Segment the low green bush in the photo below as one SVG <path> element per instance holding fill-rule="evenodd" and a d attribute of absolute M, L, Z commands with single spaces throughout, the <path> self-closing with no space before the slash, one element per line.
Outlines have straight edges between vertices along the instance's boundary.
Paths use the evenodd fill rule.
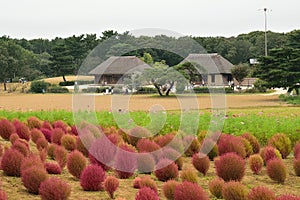
<path fill-rule="evenodd" d="M 221 88 L 205 87 L 197 87 L 193 88 L 194 92 L 194 93 L 198 94 L 199 93 L 223 93 L 225 90 L 225 93 L 234 93 L 234 90 L 230 87 Z"/>
<path fill-rule="evenodd" d="M 30 91 L 34 93 L 43 93 L 43 91 L 45 92 L 51 84 L 44 81 L 35 81 L 31 83 Z"/>
<path fill-rule="evenodd" d="M 57 86 L 52 86 L 48 88 L 47 92 L 50 93 L 69 93 L 69 90 L 66 88 L 61 87 Z"/>
<path fill-rule="evenodd" d="M 137 94 L 152 94 L 157 93 L 157 89 L 156 88 L 148 87 L 141 87 L 134 93 Z"/>

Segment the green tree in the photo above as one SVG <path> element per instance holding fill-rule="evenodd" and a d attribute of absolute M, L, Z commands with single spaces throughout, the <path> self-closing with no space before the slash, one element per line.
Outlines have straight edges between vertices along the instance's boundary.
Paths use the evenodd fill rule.
<path fill-rule="evenodd" d="M 284 48 L 274 49 L 270 50 L 269 56 L 260 58 L 260 64 L 256 67 L 255 74 L 256 76 L 267 83 L 267 88 L 278 87 L 286 87 L 291 88 L 295 86 L 296 84 L 300 82 L 300 49 L 290 48 L 289 46 Z"/>
<path fill-rule="evenodd" d="M 249 66 L 245 64 L 241 64 L 234 66 L 231 71 L 233 77 L 238 81 L 239 85 L 241 85 L 242 81 L 248 76 L 249 72 Z"/>
<path fill-rule="evenodd" d="M 142 60 L 146 63 L 150 65 L 154 64 L 153 63 L 153 59 L 150 53 L 145 52 L 143 55 L 144 56 L 140 59 Z"/>

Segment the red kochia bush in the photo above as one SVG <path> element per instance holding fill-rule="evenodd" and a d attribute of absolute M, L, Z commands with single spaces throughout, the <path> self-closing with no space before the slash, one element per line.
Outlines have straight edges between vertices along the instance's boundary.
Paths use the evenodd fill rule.
<path fill-rule="evenodd" d="M 292 195 L 282 195 L 278 197 L 274 200 L 300 200 L 300 197 L 299 197 Z"/>
<path fill-rule="evenodd" d="M 172 148 L 168 147 L 164 148 L 163 149 L 163 150 L 161 154 L 161 158 L 166 158 L 175 162 L 175 164 L 177 164 L 179 170 L 181 170 L 183 165 L 183 158 L 180 153 L 176 150 Z"/>
<path fill-rule="evenodd" d="M 264 164 L 264 162 L 262 158 L 259 154 L 255 154 L 250 156 L 248 161 L 249 163 L 250 168 L 254 174 L 259 174 L 260 170 L 261 171 Z"/>
<path fill-rule="evenodd" d="M 86 167 L 81 174 L 80 179 L 80 184 L 82 188 L 86 191 L 96 191 L 103 190 L 103 183 L 105 179 L 105 172 L 102 168 L 101 166 L 95 165 L 90 165 Z"/>
<path fill-rule="evenodd" d="M 6 150 L 2 157 L 1 163 L 1 167 L 5 174 L 9 176 L 20 176 L 20 167 L 22 162 L 24 158 L 23 154 L 22 154 L 18 151 L 14 149 L 9 149 L 7 150 Z"/>
<path fill-rule="evenodd" d="M 11 134 L 15 133 L 16 131 L 15 127 L 14 126 L 9 120 L 5 119 L 1 119 L 0 122 L 0 135 L 3 139 L 8 140 L 9 140 Z"/>
<path fill-rule="evenodd" d="M 173 200 L 174 198 L 174 194 L 176 186 L 180 183 L 174 180 L 170 180 L 168 181 L 163 184 L 162 191 L 165 197 L 169 200 Z"/>
<path fill-rule="evenodd" d="M 22 172 L 22 174 L 21 178 L 24 185 L 30 193 L 37 194 L 38 194 L 40 184 L 48 178 L 48 175 L 44 168 L 41 168 L 34 166 Z"/>
<path fill-rule="evenodd" d="M 66 135 L 62 136 L 61 140 L 61 144 L 64 148 L 65 147 L 66 150 L 73 151 L 76 147 L 76 137 L 72 135 L 68 134 L 64 134 Z"/>
<path fill-rule="evenodd" d="M 153 179 L 152 180 L 150 176 L 146 176 L 142 178 L 140 182 L 140 188 L 147 187 L 151 188 L 153 190 L 157 193 L 157 187 L 156 183 Z"/>
<path fill-rule="evenodd" d="M 300 159 L 300 142 L 299 142 L 294 146 L 293 153 L 294 151 L 294 156 L 296 159 Z"/>
<path fill-rule="evenodd" d="M 43 121 L 42 125 L 40 129 L 44 128 L 45 129 L 52 130 L 53 128 L 50 122 L 46 121 Z"/>
<path fill-rule="evenodd" d="M 155 137 L 154 141 L 161 147 L 163 147 L 167 145 L 173 140 L 174 136 L 174 134 L 170 133 L 168 134 L 167 134 L 163 136 L 159 136 Z"/>
<path fill-rule="evenodd" d="M 60 120 L 56 121 L 52 124 L 52 125 L 54 129 L 57 128 L 58 128 L 62 129 L 64 133 L 68 133 L 67 132 L 68 125 L 64 122 Z"/>
<path fill-rule="evenodd" d="M 147 154 L 141 153 L 137 155 L 137 168 L 140 174 L 141 173 L 152 173 L 150 172 L 154 171 L 155 166 L 156 162 L 154 158 L 151 154 Z"/>
<path fill-rule="evenodd" d="M 137 145 L 136 145 L 139 152 L 151 152 L 156 151 L 160 149 L 160 146 L 154 142 L 148 139 L 144 138 L 140 139 L 137 143 Z"/>
<path fill-rule="evenodd" d="M 71 134 L 73 135 L 78 136 L 78 129 L 76 125 L 72 125 L 74 126 L 71 126 Z"/>
<path fill-rule="evenodd" d="M 274 134 L 268 141 L 268 145 L 272 146 L 277 149 L 278 149 L 281 154 L 283 159 L 287 158 L 287 157 L 290 153 L 292 149 L 291 145 L 291 141 L 287 135 L 285 134 Z"/>
<path fill-rule="evenodd" d="M 275 193 L 271 190 L 263 186 L 257 186 L 259 187 L 252 188 L 249 194 L 248 195 L 248 200 L 275 200 Z"/>
<path fill-rule="evenodd" d="M 200 142 L 196 139 L 198 138 L 191 135 L 188 135 L 183 138 L 183 142 L 185 146 L 189 146 L 188 147 L 185 152 L 185 155 L 189 157 L 193 156 L 194 154 L 199 152 L 200 148 Z"/>
<path fill-rule="evenodd" d="M 170 179 L 174 179 L 178 177 L 179 172 L 178 171 L 178 166 L 172 161 L 168 159 L 161 159 L 158 163 L 155 168 L 155 172 L 154 173 L 157 178 L 161 181 L 166 181 Z"/>
<path fill-rule="evenodd" d="M 241 181 L 244 176 L 245 172 L 245 162 L 241 157 L 234 153 L 228 153 L 221 156 L 220 157 L 220 158 L 215 160 L 215 163 L 217 175 L 225 181 L 229 181 L 233 180 L 237 181 Z"/>
<path fill-rule="evenodd" d="M 206 175 L 206 174 L 208 170 L 210 165 L 210 161 L 208 157 L 208 156 L 205 155 L 200 153 L 196 153 L 198 154 L 194 154 L 192 158 L 192 163 L 193 165 L 198 171 L 204 175 Z"/>
<path fill-rule="evenodd" d="M 52 143 L 60 145 L 61 144 L 61 140 L 62 136 L 66 133 L 60 128 L 55 128 L 52 130 L 51 137 L 51 141 Z"/>
<path fill-rule="evenodd" d="M 23 140 L 19 139 L 17 140 L 13 143 L 12 148 L 17 150 L 25 156 L 25 157 L 29 155 L 30 151 L 28 143 L 25 141 L 21 141 Z"/>
<path fill-rule="evenodd" d="M 42 132 L 38 129 L 35 128 L 31 130 L 30 135 L 31 135 L 31 139 L 35 144 L 39 138 L 45 138 L 45 137 Z"/>
<path fill-rule="evenodd" d="M 89 156 L 89 152 L 88 152 L 87 148 L 81 140 L 80 136 L 79 138 L 78 136 L 76 139 L 76 149 L 81 152 L 82 152 L 84 156 L 88 157 Z"/>
<path fill-rule="evenodd" d="M 300 176 L 300 158 L 298 159 L 294 159 L 293 166 L 295 173 L 297 176 Z"/>
<path fill-rule="evenodd" d="M 250 143 L 252 147 L 253 153 L 255 154 L 259 153 L 260 149 L 260 146 L 258 141 L 257 138 L 249 133 L 245 133 L 241 136 L 246 139 L 250 142 Z"/>
<path fill-rule="evenodd" d="M 222 189 L 225 183 L 223 179 L 217 178 L 213 179 L 211 182 L 210 180 L 208 187 L 209 185 L 209 190 L 213 196 L 214 195 L 217 198 L 219 199 L 222 198 Z"/>
<path fill-rule="evenodd" d="M 39 138 L 36 143 L 36 146 L 39 151 L 44 150 L 42 149 L 47 149 L 48 145 L 48 141 L 47 140 L 43 138 Z"/>
<path fill-rule="evenodd" d="M 114 196 L 114 193 L 117 189 L 119 186 L 119 180 L 113 176 L 109 176 L 105 179 L 104 183 L 104 187 L 105 191 L 109 194 L 110 198 L 112 198 L 113 200 Z"/>
<path fill-rule="evenodd" d="M 51 137 L 52 131 L 51 130 L 53 129 L 49 130 L 51 129 L 41 128 L 40 130 L 43 134 L 48 142 L 50 143 L 51 141 Z"/>
<path fill-rule="evenodd" d="M 209 199 L 208 195 L 198 184 L 185 181 L 185 182 L 182 183 L 176 186 L 174 193 L 174 200 L 194 200 L 196 199 L 207 200 Z"/>
<path fill-rule="evenodd" d="M 12 145 L 17 139 L 18 141 L 19 137 L 17 133 L 14 133 L 10 135 L 9 139 Z"/>
<path fill-rule="evenodd" d="M 7 195 L 5 191 L 0 189 L 0 200 L 7 200 Z"/>
<path fill-rule="evenodd" d="M 67 168 L 70 173 L 71 174 L 77 178 L 80 178 L 80 176 L 83 170 L 86 166 L 87 165 L 87 161 L 83 154 L 80 152 L 76 150 L 72 152 L 67 156 Z"/>
<path fill-rule="evenodd" d="M 44 165 L 38 156 L 34 155 L 29 155 L 31 156 L 27 157 L 24 158 L 20 167 L 20 170 L 21 174 L 28 169 L 32 167 L 37 167 L 43 169 L 44 169 Z"/>
<path fill-rule="evenodd" d="M 248 188 L 241 183 L 239 182 L 231 181 L 226 183 L 225 183 L 222 190 L 222 197 L 226 200 L 247 200 L 249 191 L 248 192 Z"/>
<path fill-rule="evenodd" d="M 56 146 L 56 148 L 54 150 L 54 157 L 55 159 L 58 163 L 62 169 L 66 166 L 67 162 L 67 157 L 68 153 L 64 147 L 60 146 Z"/>
<path fill-rule="evenodd" d="M 285 180 L 287 176 L 287 171 L 286 167 L 281 159 L 271 159 L 267 164 L 267 173 L 270 178 L 275 181 L 279 183 L 284 183 Z"/>
<path fill-rule="evenodd" d="M 27 120 L 28 127 L 31 129 L 37 128 L 37 129 L 41 128 L 42 124 L 41 120 L 37 119 L 39 118 L 33 117 L 29 117 Z"/>
<path fill-rule="evenodd" d="M 58 163 L 54 162 L 48 162 L 44 164 L 46 171 L 50 174 L 61 174 L 61 170 L 62 172 L 61 168 Z"/>
<path fill-rule="evenodd" d="M 136 177 L 133 181 L 133 188 L 138 189 L 140 189 L 140 184 L 142 179 L 140 177 Z"/>
<path fill-rule="evenodd" d="M 241 138 L 234 136 L 225 134 L 221 136 L 219 140 L 218 145 L 219 154 L 220 156 L 226 153 L 234 152 L 235 153 L 243 158 L 246 158 L 246 151 L 244 145 L 241 140 Z"/>
<path fill-rule="evenodd" d="M 29 141 L 30 137 L 30 131 L 28 127 L 23 123 L 18 121 L 16 121 L 14 125 L 15 125 L 16 131 L 16 132 L 19 136 L 21 139 L 25 139 L 25 140 Z"/>
<path fill-rule="evenodd" d="M 115 171 L 118 177 L 122 179 L 125 179 L 130 177 L 133 176 L 134 173 L 137 168 L 137 163 L 136 165 L 137 157 L 135 154 L 132 154 L 136 152 L 136 151 L 134 147 L 130 145 L 126 144 L 122 144 L 118 150 L 115 157 L 115 166 L 116 170 Z"/>
<path fill-rule="evenodd" d="M 138 193 L 136 195 L 135 200 L 159 200 L 159 196 L 158 195 L 155 191 L 148 187 L 144 187 L 140 189 L 139 189 Z"/>
<path fill-rule="evenodd" d="M 142 127 L 141 127 L 138 126 L 134 128 L 130 130 L 130 132 L 127 137 L 128 137 L 128 140 L 131 145 L 136 146 L 137 143 L 139 139 L 143 138 L 147 138 L 152 135 L 151 134 L 148 130 Z"/>
<path fill-rule="evenodd" d="M 276 158 L 281 159 L 281 155 L 279 151 L 273 147 L 272 146 L 268 146 L 264 148 L 263 147 L 260 153 L 260 155 L 261 155 L 263 159 L 265 164 L 267 164 L 268 161 Z"/>
<path fill-rule="evenodd" d="M 44 200 L 67 200 L 70 195 L 71 191 L 71 187 L 69 184 L 62 180 L 56 177 L 52 177 L 48 179 L 41 183 L 39 190 L 39 194 L 41 195 L 41 199 Z"/>

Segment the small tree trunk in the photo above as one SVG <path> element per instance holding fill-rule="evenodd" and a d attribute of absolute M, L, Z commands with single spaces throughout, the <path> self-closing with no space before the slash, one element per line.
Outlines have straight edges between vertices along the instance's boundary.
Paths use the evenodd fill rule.
<path fill-rule="evenodd" d="M 66 79 L 64 74 L 63 77 L 63 81 L 66 82 Z"/>
<path fill-rule="evenodd" d="M 6 83 L 5 79 L 3 83 L 4 83 L 4 91 L 7 91 Z"/>
<path fill-rule="evenodd" d="M 154 85 L 158 92 L 160 96 L 163 96 L 158 85 L 154 84 Z"/>
<path fill-rule="evenodd" d="M 172 82 L 166 93 L 166 97 L 167 95 L 168 97 L 171 90 L 174 85 L 175 82 Z"/>

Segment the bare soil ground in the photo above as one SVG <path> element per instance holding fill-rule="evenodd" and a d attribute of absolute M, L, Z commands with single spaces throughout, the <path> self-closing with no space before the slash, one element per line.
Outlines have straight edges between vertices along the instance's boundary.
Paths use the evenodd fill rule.
<path fill-rule="evenodd" d="M 126 106 L 129 105 L 128 110 L 133 111 L 139 110 L 148 111 L 152 106 L 159 105 L 166 110 L 178 110 L 183 109 L 188 104 L 197 101 L 200 109 L 207 109 L 212 107 L 212 100 L 216 101 L 208 95 L 202 95 L 195 98 L 186 96 L 182 96 L 182 103 L 175 97 L 164 98 L 155 96 L 143 95 L 126 96 L 124 95 L 103 95 L 101 96 L 88 95 L 76 98 L 82 108 L 93 108 L 95 104 L 95 110 L 109 110 L 113 108 L 116 109 L 127 109 Z M 5 95 L 0 95 L 0 109 L 8 110 L 21 111 L 50 110 L 64 110 L 71 111 L 73 102 L 73 94 L 7 94 Z M 226 105 L 229 108 L 244 108 L 267 107 L 285 106 L 286 105 L 279 100 L 277 95 L 263 96 L 265 95 L 226 95 Z M 217 101 L 216 105 L 223 105 Z"/>

